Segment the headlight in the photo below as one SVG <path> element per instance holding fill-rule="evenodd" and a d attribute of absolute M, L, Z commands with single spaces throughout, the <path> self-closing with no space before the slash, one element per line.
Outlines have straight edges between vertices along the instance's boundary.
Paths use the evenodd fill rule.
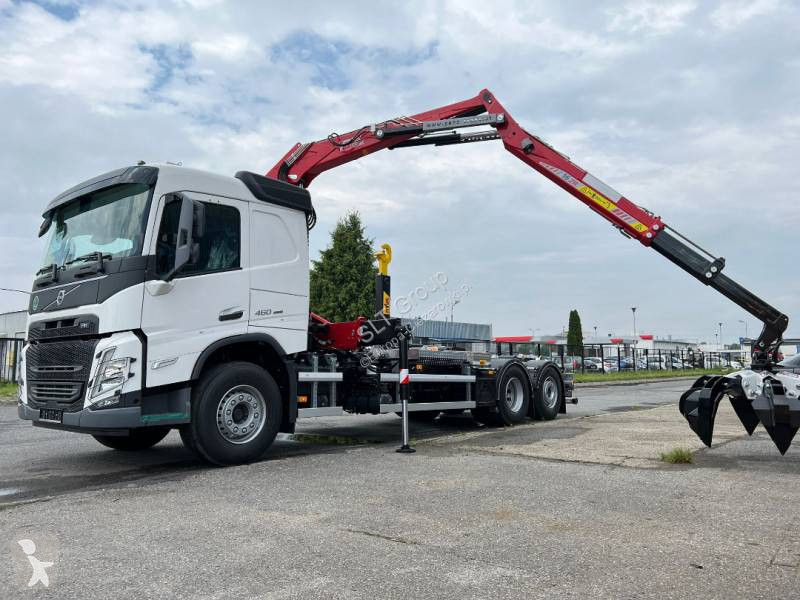
<path fill-rule="evenodd" d="M 120 388 L 128 378 L 129 368 L 131 360 L 129 357 L 113 359 L 116 348 L 112 347 L 104 351 L 101 356 L 99 364 L 96 370 L 93 384 L 90 399 L 98 395 Z"/>

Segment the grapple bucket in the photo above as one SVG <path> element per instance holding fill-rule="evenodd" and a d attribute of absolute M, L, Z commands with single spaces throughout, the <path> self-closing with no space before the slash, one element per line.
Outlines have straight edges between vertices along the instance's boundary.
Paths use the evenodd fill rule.
<path fill-rule="evenodd" d="M 691 428 L 698 436 L 705 445 L 711 446 L 715 418 L 719 403 L 725 393 L 727 386 L 725 378 L 718 376 L 702 376 L 694 383 L 690 389 L 681 396 L 679 404 L 679 410 L 687 420 Z"/>
<path fill-rule="evenodd" d="M 763 375 L 751 371 L 733 376 L 704 376 L 695 381 L 691 388 L 680 397 L 679 408 L 692 429 L 706 446 L 711 446 L 716 413 L 720 402 L 724 396 L 728 396 L 736 413 L 750 436 L 760 422 L 764 426 L 781 454 L 785 454 L 800 426 L 800 399 L 795 395 L 787 395 L 787 391 L 779 375 L 767 374 Z"/>

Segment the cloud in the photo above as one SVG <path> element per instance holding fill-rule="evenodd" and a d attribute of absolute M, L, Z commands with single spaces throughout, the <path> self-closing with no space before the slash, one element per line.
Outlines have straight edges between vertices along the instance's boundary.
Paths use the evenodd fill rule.
<path fill-rule="evenodd" d="M 258 46 L 247 36 L 230 33 L 217 38 L 204 40 L 199 40 L 192 43 L 192 50 L 194 54 L 201 56 L 207 56 L 220 59 L 224 61 L 230 62 L 244 59 L 250 55 L 259 51 Z"/>
<path fill-rule="evenodd" d="M 672 32 L 684 26 L 686 18 L 695 10 L 696 6 L 694 2 L 683 1 L 675 2 L 665 2 L 646 0 L 638 0 L 628 3 L 618 12 L 612 15 L 608 28 L 612 32 L 621 32 L 626 35 L 633 33 L 658 34 L 664 34 Z"/>
<path fill-rule="evenodd" d="M 713 11 L 710 16 L 711 22 L 717 27 L 724 30 L 730 30 L 738 27 L 750 20 L 757 17 L 766 15 L 775 11 L 782 4 L 777 0 L 744 0 L 736 2 L 729 2 L 720 6 Z"/>
<path fill-rule="evenodd" d="M 360 2 L 317 2 L 298 7 L 273 3 L 196 1 L 117 3 L 0 2 L 0 102 L 6 115 L 0 153 L 0 266 L 4 287 L 28 288 L 42 252 L 35 234 L 43 205 L 60 191 L 95 174 L 143 159 L 172 161 L 229 175 L 241 169 L 265 172 L 294 144 L 473 96 L 484 86 L 493 90 L 518 121 L 633 200 L 661 214 L 667 222 L 728 259 L 728 272 L 791 315 L 800 313 L 800 289 L 793 252 L 800 211 L 791 180 L 800 146 L 798 53 L 795 27 L 799 9 L 787 3 L 628 2 L 613 8 L 595 2 L 509 2 L 489 8 L 476 1 L 406 2 L 367 8 Z M 718 321 L 737 323 L 746 313 L 656 255 L 617 234 L 606 222 L 508 154 L 498 142 L 455 147 L 406 149 L 376 154 L 320 176 L 311 189 L 321 221 L 311 237 L 312 254 L 327 244 L 327 233 L 346 209 L 359 208 L 373 237 L 394 244 L 393 288 L 412 289 L 437 269 L 473 290 L 455 310 L 456 319 L 494 323 L 496 333 L 560 331 L 570 308 L 578 308 L 586 323 L 617 334 L 631 331 L 629 306 L 640 306 L 641 330 L 697 338 L 712 336 Z M 20 308 L 20 299 L 0 293 L 0 309 Z"/>

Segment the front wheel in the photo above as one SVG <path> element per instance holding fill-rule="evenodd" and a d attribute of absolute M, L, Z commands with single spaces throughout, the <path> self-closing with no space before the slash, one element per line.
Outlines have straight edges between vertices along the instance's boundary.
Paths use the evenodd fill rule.
<path fill-rule="evenodd" d="M 192 416 L 190 424 L 183 429 L 182 437 L 186 446 L 208 462 L 218 465 L 232 465 L 246 463 L 259 459 L 272 444 L 277 434 L 282 419 L 282 404 L 279 388 L 269 373 L 255 364 L 243 362 L 235 362 L 217 366 L 202 376 L 195 389 L 192 404 Z"/>
<path fill-rule="evenodd" d="M 96 440 L 103 445 L 110 448 L 123 451 L 134 451 L 147 449 L 157 444 L 166 437 L 170 430 L 169 428 L 159 427 L 154 428 L 149 428 L 135 429 L 131 430 L 129 435 L 125 436 L 92 435 Z"/>

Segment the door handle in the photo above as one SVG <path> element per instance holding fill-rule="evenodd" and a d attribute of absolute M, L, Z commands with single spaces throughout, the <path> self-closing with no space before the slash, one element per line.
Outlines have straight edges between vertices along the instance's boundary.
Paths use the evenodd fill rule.
<path fill-rule="evenodd" d="M 234 312 L 228 312 L 224 311 L 219 314 L 219 321 L 237 320 L 243 316 L 243 310 L 239 310 Z"/>

